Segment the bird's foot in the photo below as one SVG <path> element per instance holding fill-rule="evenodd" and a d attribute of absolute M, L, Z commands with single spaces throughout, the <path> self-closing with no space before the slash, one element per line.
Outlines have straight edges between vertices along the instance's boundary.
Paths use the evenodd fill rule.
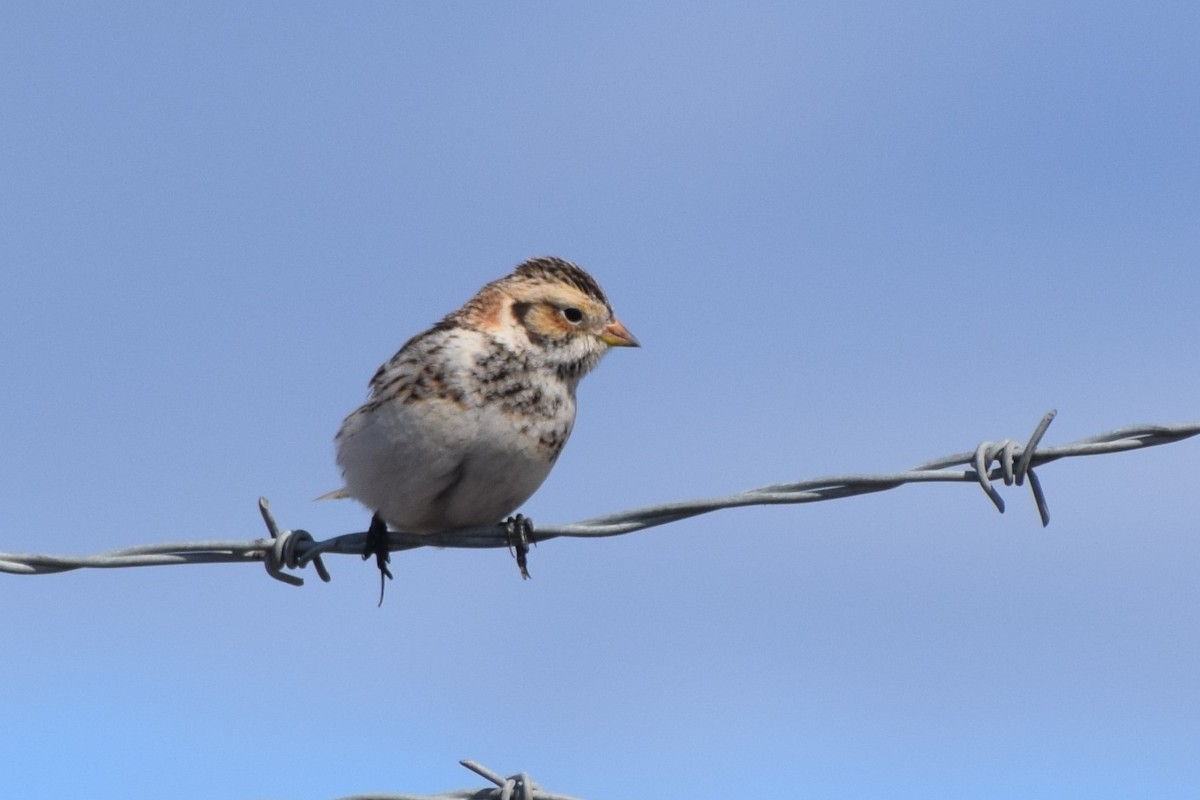
<path fill-rule="evenodd" d="M 362 556 L 364 560 L 374 556 L 380 573 L 381 589 L 380 593 L 379 606 L 382 605 L 386 580 L 394 578 L 388 567 L 390 556 L 387 525 L 377 512 L 373 516 L 367 533 Z"/>
<path fill-rule="evenodd" d="M 523 579 L 531 579 L 527 567 L 527 555 L 529 551 L 531 542 L 537 544 L 533 540 L 534 530 L 532 520 L 518 513 L 516 516 L 508 518 L 505 523 L 510 551 L 514 554 Z"/>

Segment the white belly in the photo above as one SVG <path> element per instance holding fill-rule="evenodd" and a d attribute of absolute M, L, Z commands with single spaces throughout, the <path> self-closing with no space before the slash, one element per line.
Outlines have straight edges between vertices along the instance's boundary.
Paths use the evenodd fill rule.
<path fill-rule="evenodd" d="M 348 493 L 381 516 L 391 526 L 399 530 L 420 533 L 494 524 L 515 510 L 531 496 L 547 477 L 554 460 L 540 444 L 537 431 L 521 431 L 521 425 L 494 408 L 465 408 L 449 400 L 427 398 L 419 404 L 386 403 L 347 419 L 338 444 L 338 462 L 343 470 Z M 573 403 L 565 422 L 568 435 L 574 414 Z"/>

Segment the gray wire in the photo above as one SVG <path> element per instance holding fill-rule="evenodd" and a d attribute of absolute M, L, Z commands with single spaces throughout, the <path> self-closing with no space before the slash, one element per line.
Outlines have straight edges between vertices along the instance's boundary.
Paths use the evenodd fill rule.
<path fill-rule="evenodd" d="M 577 798 L 544 791 L 524 773 L 507 777 L 503 777 L 473 761 L 463 760 L 458 763 L 495 784 L 496 788 L 452 791 L 435 795 L 383 794 L 356 795 L 339 799 L 341 800 L 581 800 Z"/>
<path fill-rule="evenodd" d="M 928 461 L 904 472 L 877 475 L 849 474 L 764 486 L 731 495 L 648 506 L 567 524 L 538 526 L 528 540 L 538 542 L 560 537 L 600 537 L 621 535 L 725 509 L 759 505 L 801 504 L 885 491 L 910 483 L 947 482 L 976 482 L 999 511 L 1004 512 L 1004 502 L 992 481 L 1021 486 L 1027 478 L 1043 525 L 1048 524 L 1049 514 L 1042 485 L 1032 469 L 1056 460 L 1120 452 L 1176 442 L 1200 434 L 1200 424 L 1130 426 L 1056 447 L 1040 447 L 1040 440 L 1055 415 L 1053 411 L 1044 416 L 1025 445 L 1009 440 L 982 443 L 973 450 Z M 145 545 L 88 556 L 60 556 L 20 553 L 0 553 L 0 572 L 29 575 L 54 573 L 83 568 L 107 568 L 182 564 L 263 562 L 270 576 L 297 586 L 304 580 L 284 570 L 301 569 L 311 563 L 325 582 L 330 578 L 321 556 L 332 553 L 362 555 L 366 541 L 366 532 L 345 534 L 318 542 L 305 530 L 279 530 L 265 499 L 260 499 L 260 510 L 271 538 L 246 541 L 207 541 Z M 400 551 L 426 546 L 468 548 L 512 547 L 511 526 L 499 525 L 432 534 L 388 533 L 390 551 Z"/>

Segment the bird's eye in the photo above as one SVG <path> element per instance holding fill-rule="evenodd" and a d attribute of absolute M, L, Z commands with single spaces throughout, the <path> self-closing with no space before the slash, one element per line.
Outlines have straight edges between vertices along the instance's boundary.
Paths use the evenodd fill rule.
<path fill-rule="evenodd" d="M 583 312 L 577 308 L 571 307 L 566 308 L 562 309 L 562 314 L 567 321 L 573 324 L 577 324 L 583 320 Z"/>

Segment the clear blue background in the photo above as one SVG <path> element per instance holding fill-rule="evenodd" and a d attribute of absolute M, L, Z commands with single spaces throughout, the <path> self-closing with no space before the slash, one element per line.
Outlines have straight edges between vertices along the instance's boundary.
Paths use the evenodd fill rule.
<path fill-rule="evenodd" d="M 1200 180 L 1200 8 L 1195 3 L 322 4 L 13 2 L 0 13 L 0 550 L 71 554 L 153 542 L 263 536 L 255 498 L 268 495 L 282 524 L 327 536 L 364 529 L 368 515 L 355 504 L 310 502 L 339 483 L 330 440 L 376 367 L 403 342 L 529 255 L 556 253 L 590 268 L 644 348 L 614 353 L 581 388 L 579 425 L 555 473 L 524 510 L 542 523 L 838 472 L 890 472 L 994 438 L 1025 438 L 1046 409 L 1059 408 L 1050 445 L 1134 423 L 1195 421 L 1199 416 Z M 1042 470 L 1054 521 L 1042 531 L 1026 489 L 1010 489 L 1004 517 L 971 485 L 925 485 L 820 505 L 729 511 L 614 540 L 549 542 L 534 550 L 526 583 L 504 551 L 434 550 L 398 555 L 384 608 L 371 564 L 332 558 L 333 583 L 287 587 L 254 566 L 198 566 L 0 578 L 1 794 L 20 798 L 255 797 L 319 800 L 366 791 L 431 792 L 482 783 L 454 763 L 465 757 L 589 800 L 674 797 L 969 798 L 1196 797 L 1200 789 L 1200 442 L 1055 464 Z"/>

